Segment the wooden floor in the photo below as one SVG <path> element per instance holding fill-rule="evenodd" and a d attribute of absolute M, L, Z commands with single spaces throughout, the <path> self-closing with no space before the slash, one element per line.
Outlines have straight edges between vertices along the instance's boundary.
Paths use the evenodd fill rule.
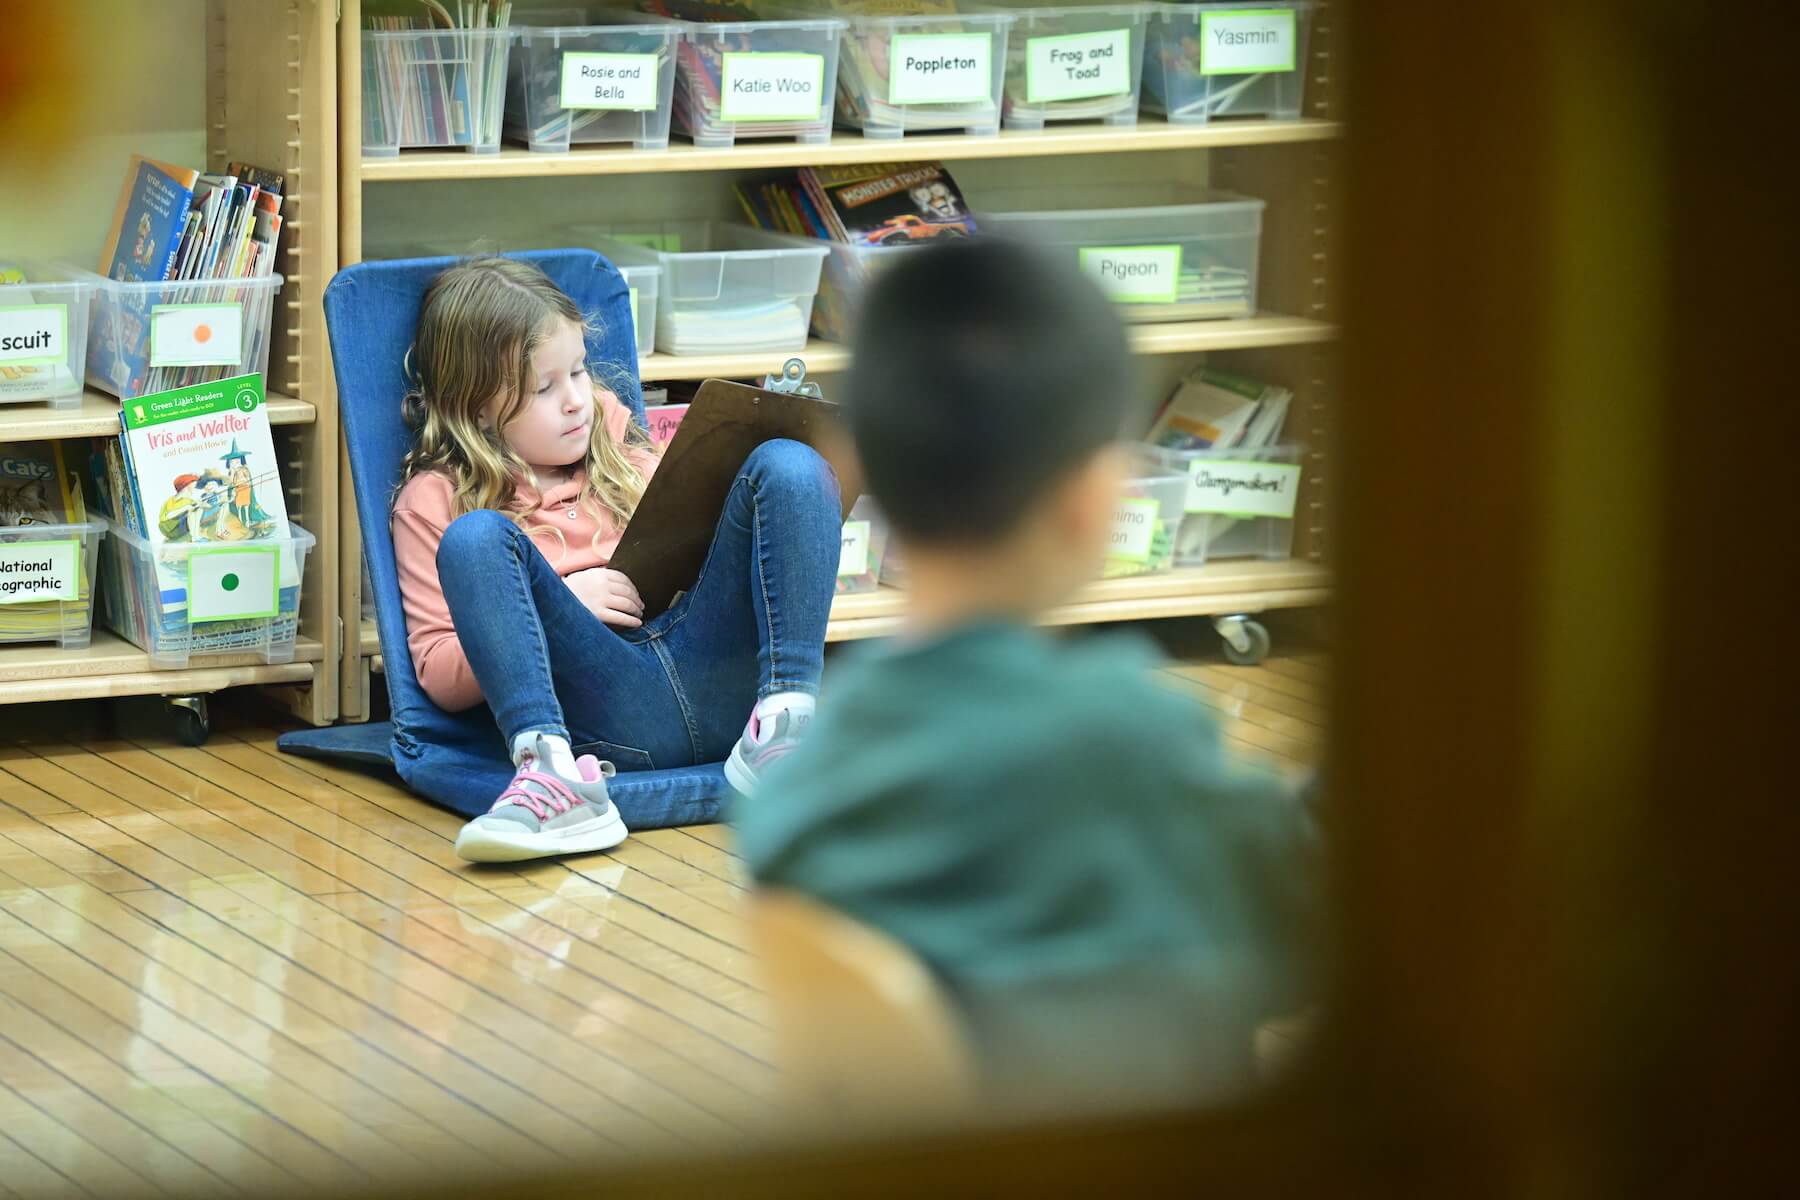
<path fill-rule="evenodd" d="M 152 739 L 72 736 L 37 712 L 53 734 L 0 750 L 0 1196 L 267 1193 L 545 1168 L 568 1160 L 729 1146 L 763 1137 L 775 1065 L 762 998 L 739 916 L 745 878 L 723 826 L 643 832 L 607 855 L 505 868 L 472 868 L 451 854 L 460 818 L 420 802 L 388 780 L 279 755 L 273 725 L 226 723 L 201 750 Z M 1235 748 L 1295 772 L 1312 763 L 1322 744 L 1324 655 L 1278 630 L 1275 656 L 1258 669 L 1225 666 L 1203 623 L 1165 623 L 1182 659 L 1162 677 L 1213 710 Z"/>

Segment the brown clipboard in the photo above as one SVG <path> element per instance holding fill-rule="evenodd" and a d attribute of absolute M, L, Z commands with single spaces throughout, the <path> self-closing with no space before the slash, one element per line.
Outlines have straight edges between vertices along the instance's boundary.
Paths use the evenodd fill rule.
<path fill-rule="evenodd" d="M 679 593 L 693 586 L 704 564 L 729 492 L 750 452 L 771 439 L 790 439 L 811 446 L 832 466 L 840 483 L 842 518 L 847 517 L 861 490 L 861 474 L 837 404 L 814 396 L 769 391 L 723 380 L 704 380 L 649 482 L 608 566 L 631 578 L 645 604 L 646 619 L 666 611 Z"/>

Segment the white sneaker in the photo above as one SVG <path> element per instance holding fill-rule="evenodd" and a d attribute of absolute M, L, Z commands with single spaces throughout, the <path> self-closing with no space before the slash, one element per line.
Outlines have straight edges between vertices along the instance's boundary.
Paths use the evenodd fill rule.
<path fill-rule="evenodd" d="M 470 820 L 458 834 L 454 849 L 464 859 L 475 862 L 511 862 L 540 857 L 598 851 L 614 847 L 626 839 L 629 833 L 608 795 L 606 780 L 615 773 L 613 766 L 588 755 L 575 760 L 581 779 L 567 780 L 548 769 L 548 758 L 541 747 L 538 754 L 524 757 L 515 776 L 488 813 Z"/>

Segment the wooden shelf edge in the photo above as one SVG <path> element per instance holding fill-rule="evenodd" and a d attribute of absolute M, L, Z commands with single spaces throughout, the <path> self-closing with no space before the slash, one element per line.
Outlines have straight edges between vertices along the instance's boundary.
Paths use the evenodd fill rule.
<path fill-rule="evenodd" d="M 1127 329 L 1133 349 L 1140 354 L 1182 354 L 1322 343 L 1336 339 L 1337 327 L 1329 323 L 1276 313 L 1261 313 L 1253 317 L 1229 320 L 1129 325 Z M 655 353 L 639 360 L 639 375 L 642 382 L 717 377 L 746 377 L 776 372 L 788 358 L 803 358 L 809 374 L 827 374 L 847 369 L 851 358 L 848 346 L 811 338 L 802 350 L 689 356 Z"/>
<path fill-rule="evenodd" d="M 1216 148 L 1326 141 L 1342 136 L 1341 122 L 1316 119 L 1281 121 L 1226 121 L 1203 124 L 1174 124 L 1148 117 L 1132 128 L 1087 124 L 1055 125 L 1037 131 L 1004 131 L 994 137 L 973 137 L 962 134 L 925 134 L 893 140 L 866 138 L 856 133 L 835 133 L 828 145 L 750 139 L 728 148 L 703 148 L 674 140 L 665 151 L 613 146 L 549 154 L 508 146 L 493 154 L 433 151 L 402 151 L 398 156 L 362 158 L 361 179 L 366 183 L 623 174 L 644 174 L 913 161 L 982 159 Z"/>
<path fill-rule="evenodd" d="M 84 392 L 79 405 L 60 409 L 47 407 L 40 402 L 0 407 L 0 442 L 62 439 L 87 436 L 109 436 L 119 433 L 120 400 L 108 394 L 91 388 Z M 269 393 L 266 398 L 271 423 L 275 425 L 311 424 L 317 420 L 316 408 L 311 403 L 278 393 Z"/>
<path fill-rule="evenodd" d="M 314 681 L 317 663 L 299 661 L 283 664 L 260 664 L 232 667 L 199 667 L 168 671 L 142 671 L 111 674 L 0 682 L 0 705 L 147 695 L 204 695 L 238 686 L 280 684 L 309 684 Z"/>
<path fill-rule="evenodd" d="M 296 639 L 293 663 L 265 664 L 258 655 L 242 653 L 197 656 L 192 667 L 162 671 L 151 667 L 148 654 L 110 631 L 95 629 L 87 647 L 65 649 L 52 643 L 17 643 L 0 646 L 0 699 L 20 699 L 15 693 L 24 690 L 81 685 L 103 685 L 107 680 L 142 676 L 174 681 L 173 687 L 141 687 L 135 692 L 108 692 L 103 689 L 83 694 L 99 695 L 195 690 L 181 684 L 201 675 L 230 674 L 240 683 L 278 682 L 311 677 L 313 664 L 324 660 L 324 646 L 320 641 L 302 636 Z M 294 674 L 293 667 L 305 667 L 303 674 Z"/>

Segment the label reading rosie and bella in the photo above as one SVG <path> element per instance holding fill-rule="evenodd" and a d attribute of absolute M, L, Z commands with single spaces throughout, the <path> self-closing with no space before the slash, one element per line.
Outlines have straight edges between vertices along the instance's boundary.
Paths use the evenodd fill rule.
<path fill-rule="evenodd" d="M 658 54 L 635 54 L 566 52 L 562 59 L 561 106 L 568 109 L 643 111 L 658 108 Z"/>

